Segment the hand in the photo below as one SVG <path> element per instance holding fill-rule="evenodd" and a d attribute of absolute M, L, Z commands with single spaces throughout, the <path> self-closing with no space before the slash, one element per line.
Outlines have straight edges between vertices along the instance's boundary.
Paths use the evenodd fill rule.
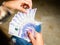
<path fill-rule="evenodd" d="M 33 45 L 45 45 L 43 43 L 42 34 L 37 32 L 35 33 L 35 37 L 33 36 L 31 32 L 28 31 L 28 35 Z"/>
<path fill-rule="evenodd" d="M 26 4 L 30 7 L 28 8 L 32 8 L 32 1 L 30 0 L 15 0 L 11 1 L 3 2 L 3 5 L 10 8 L 19 10 L 23 12 L 26 12 L 26 9 L 25 9 L 20 5 L 25 4 Z"/>

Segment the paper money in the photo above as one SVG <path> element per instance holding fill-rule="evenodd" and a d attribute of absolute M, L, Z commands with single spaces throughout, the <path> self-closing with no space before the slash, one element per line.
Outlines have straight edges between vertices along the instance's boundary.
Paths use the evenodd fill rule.
<path fill-rule="evenodd" d="M 36 21 L 35 19 L 35 15 L 37 8 L 33 9 L 27 9 L 27 13 L 18 12 L 16 15 L 15 13 L 15 15 L 12 19 L 9 25 L 9 34 L 16 36 L 25 40 L 29 42 L 30 40 L 28 36 L 27 31 L 30 31 L 33 35 L 34 36 L 36 28 L 35 30 L 35 28 L 38 23 L 40 26 L 41 23 Z"/>

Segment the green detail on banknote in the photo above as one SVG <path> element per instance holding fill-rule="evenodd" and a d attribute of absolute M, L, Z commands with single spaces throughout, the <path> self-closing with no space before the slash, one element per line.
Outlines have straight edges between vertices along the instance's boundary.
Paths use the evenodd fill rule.
<path fill-rule="evenodd" d="M 19 28 L 15 28 L 16 32 L 18 29 Z"/>

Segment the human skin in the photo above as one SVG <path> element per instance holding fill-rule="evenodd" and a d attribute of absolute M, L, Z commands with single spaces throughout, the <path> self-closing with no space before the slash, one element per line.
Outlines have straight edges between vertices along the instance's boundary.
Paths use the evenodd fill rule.
<path fill-rule="evenodd" d="M 35 32 L 35 38 L 30 31 L 28 31 L 28 35 L 30 39 L 32 44 L 35 45 L 44 45 L 42 35 L 42 33 Z"/>
<path fill-rule="evenodd" d="M 26 9 L 25 9 L 20 5 L 25 4 L 26 4 L 30 7 L 28 8 L 32 8 L 32 0 L 12 0 L 4 2 L 3 1 L 3 5 L 6 7 L 8 7 L 12 9 L 16 9 L 23 12 L 26 12 Z"/>
<path fill-rule="evenodd" d="M 24 3 L 25 3 L 30 6 L 28 7 L 31 8 L 32 8 L 32 0 L 9 0 L 11 1 L 3 2 L 3 4 L 6 8 L 7 7 L 14 9 L 16 9 L 23 12 L 27 12 L 25 11 L 27 10 L 22 7 L 20 6 Z M 28 31 L 28 35 L 30 39 L 32 44 L 35 45 L 44 45 L 42 35 L 42 33 L 38 33 L 38 32 L 35 33 L 35 37 L 33 36 L 31 32 Z"/>

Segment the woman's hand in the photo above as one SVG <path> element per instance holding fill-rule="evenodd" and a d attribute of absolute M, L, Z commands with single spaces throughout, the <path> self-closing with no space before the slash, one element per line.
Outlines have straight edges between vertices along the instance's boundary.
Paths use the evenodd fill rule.
<path fill-rule="evenodd" d="M 10 8 L 19 10 L 23 12 L 26 12 L 26 9 L 21 6 L 24 4 L 26 4 L 30 7 L 28 8 L 32 8 L 32 1 L 30 0 L 13 0 L 11 1 L 3 2 L 3 4 L 5 7 L 9 7 Z"/>
<path fill-rule="evenodd" d="M 35 34 L 35 38 L 30 31 L 28 31 L 28 35 L 33 45 L 44 45 L 42 37 L 42 34 L 37 32 Z"/>

